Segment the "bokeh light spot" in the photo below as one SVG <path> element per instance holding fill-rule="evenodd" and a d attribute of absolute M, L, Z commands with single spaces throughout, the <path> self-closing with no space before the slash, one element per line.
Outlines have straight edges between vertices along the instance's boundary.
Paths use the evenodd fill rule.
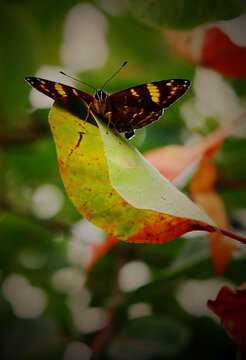
<path fill-rule="evenodd" d="M 47 302 L 47 297 L 45 291 L 39 287 L 31 286 L 28 281 L 24 276 L 17 274 L 10 274 L 4 281 L 2 287 L 3 294 L 6 299 L 11 305 L 15 314 L 21 318 L 36 318 L 40 316 L 44 310 L 46 306 Z"/>
<path fill-rule="evenodd" d="M 68 345 L 65 351 L 63 358 L 63 360 L 88 360 L 91 358 L 92 352 L 90 348 L 84 343 L 78 341 L 74 341 Z"/>
<path fill-rule="evenodd" d="M 60 269 L 52 276 L 52 283 L 55 289 L 60 292 L 64 294 L 71 294 L 76 293 L 80 291 L 83 285 L 85 280 L 83 274 L 79 271 L 76 269 L 72 267 L 68 267 Z"/>
<path fill-rule="evenodd" d="M 47 260 L 47 255 L 36 252 L 29 249 L 23 249 L 19 254 L 19 260 L 22 265 L 27 268 L 32 269 L 38 269 L 45 265 L 45 264 Z"/>
<path fill-rule="evenodd" d="M 107 313 L 103 308 L 97 307 L 89 307 L 87 308 L 81 308 L 80 312 L 73 313 L 73 321 L 74 325 L 77 330 L 78 331 L 82 333 L 89 333 L 94 332 L 99 330 L 105 326 L 107 321 Z"/>
<path fill-rule="evenodd" d="M 80 313 L 82 308 L 87 308 L 91 300 L 91 295 L 88 289 L 84 288 L 78 293 L 72 294 L 68 296 L 67 301 L 67 305 L 71 312 L 75 314 Z"/>
<path fill-rule="evenodd" d="M 71 230 L 73 237 L 74 237 L 84 242 L 91 242 L 95 243 L 100 244 L 104 241 L 106 233 L 99 228 L 88 221 L 84 219 L 77 221 L 72 227 Z"/>
<path fill-rule="evenodd" d="M 246 31 L 246 15 L 244 12 L 243 14 L 235 18 L 230 20 L 220 21 L 216 24 L 230 39 L 233 43 L 239 46 L 244 47 L 246 46 L 246 35 L 245 37 Z"/>
<path fill-rule="evenodd" d="M 224 286 L 235 287 L 230 282 L 224 279 L 214 278 L 213 279 L 203 280 L 193 280 L 183 281 L 177 290 L 176 295 L 178 301 L 183 308 L 188 313 L 193 316 L 207 316 L 216 320 L 219 318 L 207 308 L 207 303 L 208 299 L 215 299 L 220 289 Z"/>
<path fill-rule="evenodd" d="M 31 204 L 31 209 L 34 215 L 39 218 L 43 219 L 47 219 L 52 217 L 58 213 L 62 207 L 64 199 L 61 190 L 56 186 L 49 184 L 44 184 L 36 189 L 32 195 Z"/>
<path fill-rule="evenodd" d="M 82 3 L 73 7 L 68 14 L 64 28 L 63 41 L 60 54 L 62 62 L 69 68 L 75 71 L 79 71 L 80 72 L 96 68 L 102 66 L 106 61 L 108 55 L 108 51 L 105 36 L 107 25 L 106 17 L 94 6 L 88 3 Z"/>
<path fill-rule="evenodd" d="M 133 319 L 140 318 L 146 316 L 148 316 L 152 314 L 152 309 L 150 304 L 146 303 L 136 303 L 132 305 L 128 308 L 127 314 L 128 312 L 128 318 Z"/>
<path fill-rule="evenodd" d="M 126 292 L 134 290 L 141 286 L 145 285 L 147 283 L 151 280 L 151 277 L 150 272 L 148 268 L 143 262 L 137 261 L 133 261 L 127 263 L 120 269 L 118 277 L 118 281 L 120 289 L 124 292 Z"/>

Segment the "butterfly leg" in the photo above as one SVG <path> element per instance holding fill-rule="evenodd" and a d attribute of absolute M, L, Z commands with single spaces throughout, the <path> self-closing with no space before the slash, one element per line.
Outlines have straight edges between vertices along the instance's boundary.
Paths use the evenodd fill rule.
<path fill-rule="evenodd" d="M 118 120 L 117 118 L 114 124 L 114 131 L 115 135 L 119 136 L 118 135 L 118 132 L 116 128 L 117 122 L 118 124 Z"/>
<path fill-rule="evenodd" d="M 93 103 L 91 102 L 88 107 L 88 112 L 86 117 L 84 121 L 84 125 L 88 119 L 89 115 L 90 115 L 90 111 Z"/>
<path fill-rule="evenodd" d="M 108 116 L 108 122 L 106 130 L 106 134 L 108 134 L 109 127 L 111 122 L 112 115 L 111 111 Z"/>

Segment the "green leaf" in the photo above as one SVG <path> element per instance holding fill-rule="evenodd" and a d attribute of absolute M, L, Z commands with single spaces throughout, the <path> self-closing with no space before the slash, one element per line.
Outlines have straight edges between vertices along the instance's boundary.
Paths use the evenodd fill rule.
<path fill-rule="evenodd" d="M 151 1 L 147 0 L 127 0 L 128 8 L 133 15 L 140 21 L 154 27 L 182 29 L 190 28 L 208 22 L 231 19 L 243 13 L 245 9 L 245 3 L 240 0 L 219 0 L 215 2 L 212 0 L 202 1 L 204 2 L 193 0 L 175 0 L 171 1 L 165 0 L 155 0 Z"/>
<path fill-rule="evenodd" d="M 179 353 L 187 344 L 189 342 L 190 336 L 189 330 L 183 325 L 173 320 L 161 317 L 154 316 L 150 316 L 134 320 L 128 322 L 119 334 L 113 339 L 108 351 L 109 359 L 118 360 L 128 359 L 136 360 L 134 359 L 143 360 L 153 359 L 156 357 L 173 356 Z"/>

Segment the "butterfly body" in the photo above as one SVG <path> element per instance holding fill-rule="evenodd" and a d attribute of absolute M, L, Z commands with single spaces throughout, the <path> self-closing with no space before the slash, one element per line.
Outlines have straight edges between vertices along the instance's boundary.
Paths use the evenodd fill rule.
<path fill-rule="evenodd" d="M 91 106 L 93 110 L 99 114 L 104 117 L 107 113 L 107 100 L 108 94 L 105 92 L 101 90 L 98 90 L 94 95 L 94 99 Z"/>
<path fill-rule="evenodd" d="M 97 90 L 94 96 L 88 93 L 63 84 L 35 77 L 27 77 L 26 81 L 36 89 L 55 100 L 59 98 L 68 97 L 77 97 L 83 99 L 91 110 L 98 114 L 111 126 L 120 133 L 124 133 L 127 140 L 134 135 L 134 131 L 159 119 L 162 115 L 165 109 L 173 103 L 187 91 L 191 82 L 183 79 L 173 79 L 144 84 L 118 91 L 110 95 L 101 89 Z"/>

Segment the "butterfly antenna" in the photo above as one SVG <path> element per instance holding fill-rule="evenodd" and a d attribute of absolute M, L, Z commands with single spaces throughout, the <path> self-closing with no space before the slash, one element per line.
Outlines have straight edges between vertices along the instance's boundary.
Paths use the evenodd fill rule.
<path fill-rule="evenodd" d="M 77 79 L 69 75 L 68 75 L 62 71 L 60 71 L 61 74 L 66 76 L 74 80 L 84 84 L 92 88 L 97 91 L 97 89 L 89 84 L 80 80 Z"/>
<path fill-rule="evenodd" d="M 108 82 L 123 68 L 127 63 L 127 61 L 125 61 L 121 67 L 107 80 L 101 88 L 102 91 L 103 89 Z"/>

